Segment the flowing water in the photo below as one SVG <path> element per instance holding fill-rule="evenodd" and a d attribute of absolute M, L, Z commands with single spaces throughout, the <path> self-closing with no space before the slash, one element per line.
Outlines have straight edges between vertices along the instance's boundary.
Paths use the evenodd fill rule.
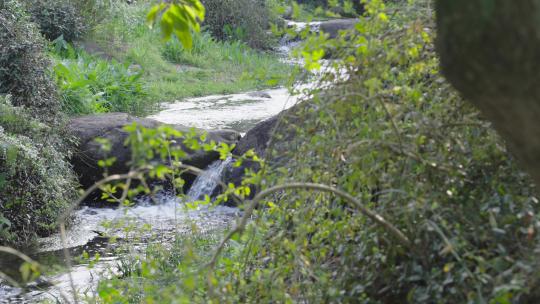
<path fill-rule="evenodd" d="M 241 132 L 246 132 L 257 123 L 278 113 L 294 104 L 295 100 L 291 98 L 287 89 L 281 88 L 264 91 L 238 94 L 224 95 L 217 95 L 198 98 L 190 98 L 181 102 L 166 104 L 163 105 L 164 111 L 149 117 L 165 123 L 192 126 L 205 129 L 232 129 Z"/>
<path fill-rule="evenodd" d="M 91 269 L 87 263 L 75 262 L 70 271 L 78 294 L 93 293 L 100 278 L 114 274 L 118 259 L 107 239 L 100 234 L 105 230 L 101 223 L 107 222 L 112 224 L 129 221 L 135 226 L 151 225 L 152 229 L 147 237 L 155 240 L 156 235 L 163 244 L 171 243 L 178 234 L 190 232 L 194 224 L 199 231 L 226 229 L 239 214 L 238 209 L 221 206 L 209 209 L 203 207 L 198 210 L 186 210 L 182 201 L 170 194 L 163 194 L 152 201 L 141 201 L 136 207 L 124 208 L 96 208 L 84 207 L 75 213 L 73 223 L 65 236 L 71 257 L 79 257 L 84 250 L 92 256 L 97 252 L 102 256 L 99 263 Z M 150 117 L 161 122 L 191 126 L 207 129 L 231 129 L 244 133 L 259 122 L 272 116 L 293 105 L 295 101 L 288 93 L 286 89 L 279 88 L 260 92 L 193 98 L 180 102 L 163 105 L 164 111 Z M 71 290 L 70 277 L 65 271 L 65 262 L 61 236 L 57 234 L 39 240 L 39 247 L 29 256 L 48 268 L 59 269 L 56 274 L 47 275 L 23 289 L 4 285 L 0 279 L 0 303 L 32 303 L 45 299 L 50 299 L 54 301 L 67 302 L 71 300 Z M 195 200 L 213 193 L 223 172 L 232 160 L 214 162 L 196 179 L 187 196 Z M 20 263 L 16 258 L 0 255 L 0 269 L 16 277 Z M 143 251 L 146 244 L 142 240 L 137 246 Z M 127 237 L 118 231 L 116 236 L 122 239 Z"/>
<path fill-rule="evenodd" d="M 114 270 L 118 263 L 118 256 L 112 253 L 113 246 L 101 232 L 105 230 L 103 223 L 115 224 L 128 222 L 137 227 L 149 226 L 151 230 L 137 243 L 121 230 L 111 232 L 117 237 L 129 240 L 136 250 L 144 250 L 146 238 L 166 244 L 171 242 L 179 234 L 191 232 L 194 226 L 200 232 L 227 228 L 239 214 L 238 209 L 225 207 L 208 208 L 202 207 L 197 210 L 189 210 L 183 207 L 185 203 L 172 194 L 162 194 L 151 200 L 141 201 L 135 207 L 125 208 L 96 208 L 84 207 L 75 213 L 73 223 L 65 236 L 71 257 L 78 257 L 85 251 L 92 255 L 99 253 L 102 259 L 92 268 L 85 262 L 75 262 L 70 272 L 78 294 L 93 293 L 99 279 L 109 275 L 114 275 Z M 190 98 L 182 101 L 163 105 L 163 111 L 150 117 L 161 122 L 196 127 L 206 129 L 231 129 L 244 133 L 259 122 L 277 114 L 293 105 L 297 99 L 289 94 L 288 89 L 278 88 L 259 92 Z M 41 264 L 51 269 L 57 269 L 56 274 L 48 274 L 23 289 L 6 285 L 0 280 L 0 303 L 32 303 L 45 299 L 62 302 L 70 301 L 71 287 L 70 278 L 65 269 L 66 264 L 60 235 L 56 234 L 39 240 L 39 247 L 30 256 Z M 200 199 L 213 193 L 224 171 L 232 160 L 228 160 L 212 163 L 195 181 L 187 196 L 193 200 Z M 12 257 L 0 256 L 0 269 L 10 275 L 17 276 L 20 261 Z M 277 51 L 287 55 L 296 42 L 284 39 Z M 303 24 L 297 23 L 290 26 L 318 26 L 315 24 Z"/>
<path fill-rule="evenodd" d="M 211 164 L 203 173 L 198 176 L 192 185 L 187 195 L 187 196 L 193 200 L 197 200 L 204 199 L 205 195 L 212 195 L 212 194 L 218 185 L 221 179 L 226 168 L 232 163 L 233 159 L 230 157 L 224 161 L 218 160 Z"/>

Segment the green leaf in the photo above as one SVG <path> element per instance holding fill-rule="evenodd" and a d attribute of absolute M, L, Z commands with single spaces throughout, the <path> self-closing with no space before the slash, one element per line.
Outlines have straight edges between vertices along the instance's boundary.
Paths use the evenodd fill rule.
<path fill-rule="evenodd" d="M 159 19 L 160 26 L 163 38 L 164 41 L 168 41 L 174 33 L 180 41 L 185 49 L 191 49 L 193 45 L 193 41 L 192 32 L 200 32 L 200 24 L 198 24 L 204 20 L 205 9 L 200 0 L 187 0 L 180 3 L 175 3 L 169 4 L 163 3 L 153 6 L 147 15 L 147 23 L 151 26 Z"/>

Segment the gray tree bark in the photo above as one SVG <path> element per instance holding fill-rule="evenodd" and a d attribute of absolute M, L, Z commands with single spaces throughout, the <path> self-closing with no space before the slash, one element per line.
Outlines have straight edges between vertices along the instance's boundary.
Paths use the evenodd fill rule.
<path fill-rule="evenodd" d="M 437 49 L 440 55 L 442 70 L 446 77 L 462 94 L 466 99 L 473 103 L 494 126 L 502 137 L 507 141 L 508 147 L 535 181 L 536 185 L 540 187 L 540 0 L 436 0 L 437 25 L 438 31 Z"/>

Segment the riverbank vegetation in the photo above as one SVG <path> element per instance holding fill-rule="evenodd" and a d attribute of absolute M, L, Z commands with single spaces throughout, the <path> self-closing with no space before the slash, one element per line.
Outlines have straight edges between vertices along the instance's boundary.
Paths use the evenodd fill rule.
<path fill-rule="evenodd" d="M 343 18 L 355 18 L 361 15 L 364 11 L 363 4 L 359 1 L 343 0 L 345 1 L 331 0 L 315 0 L 317 1 L 309 0 L 294 1 L 282 0 L 271 0 L 267 2 L 273 13 L 282 16 L 287 19 L 301 22 L 320 21 Z"/>
<path fill-rule="evenodd" d="M 142 18 L 150 7 L 143 2 L 132 5 L 117 3 L 109 9 L 107 17 L 86 32 L 86 39 L 79 43 L 57 38 L 50 46 L 53 66 L 41 37 L 18 1 L 12 0 L 0 12 L 0 21 L 14 31 L 2 32 L 12 45 L 39 46 L 35 49 L 0 45 L 1 81 L 0 118 L 0 191 L 0 242 L 21 243 L 55 227 L 53 220 L 74 193 L 70 168 L 66 163 L 70 150 L 59 131 L 66 115 L 112 111 L 147 112 L 159 101 L 191 96 L 267 87 L 267 80 L 292 69 L 275 58 L 259 40 L 260 29 L 242 28 L 286 13 L 288 5 L 297 19 L 350 14 L 359 17 L 356 26 L 332 39 L 322 34 L 308 33 L 296 52 L 307 70 L 314 70 L 321 78 L 305 92 L 296 106 L 281 114 L 274 128 L 267 135 L 271 138 L 264 155 L 258 156 L 250 149 L 234 166 L 254 161 L 260 170 L 248 170 L 241 183 L 224 185 L 224 191 L 213 203 L 239 199 L 243 217 L 228 231 L 199 231 L 194 224 L 193 230 L 178 234 L 174 242 L 161 243 L 147 238 L 148 247 L 137 252 L 130 240 L 142 240 L 130 220 L 110 229 L 125 232 L 119 251 L 130 252 L 121 256 L 114 276 L 102 278 L 95 294 L 86 295 L 85 301 L 100 303 L 297 303 L 536 303 L 540 299 L 538 251 L 540 247 L 540 208 L 534 183 L 520 168 L 489 121 L 457 93 L 440 73 L 435 44 L 435 16 L 430 0 L 400 1 L 364 0 L 360 2 L 338 1 L 248 1 L 250 5 L 267 6 L 270 10 L 254 19 L 217 17 L 207 21 L 209 31 L 194 35 L 193 48 L 187 51 L 177 39 L 159 44 L 160 30 L 147 28 Z M 127 128 L 136 166 L 125 180 L 104 188 L 105 196 L 129 205 L 134 195 L 150 189 L 140 186 L 128 192 L 133 178 L 143 176 L 158 179 L 170 178 L 180 196 L 184 183 L 178 176 L 188 169 L 179 162 L 183 150 L 171 144 L 179 132 L 165 127 L 153 130 L 134 125 Z M 191 133 L 184 143 L 190 148 L 216 151 L 223 159 L 233 157 L 234 145 L 200 144 Z M 218 16 L 227 1 L 202 1 L 210 9 L 208 16 Z M 4 66 L 20 71 L 29 79 L 9 78 Z M 193 209 L 212 202 L 208 196 L 205 201 L 188 204 Z M 12 202 L 29 209 L 18 214 Z M 333 60 L 320 64 L 325 54 Z M 156 157 L 170 165 L 155 164 Z"/>
<path fill-rule="evenodd" d="M 46 235 L 57 229 L 57 220 L 70 201 L 76 194 L 74 190 L 75 179 L 67 159 L 69 152 L 69 143 L 63 130 L 63 116 L 59 111 L 61 107 L 54 82 L 48 73 L 50 62 L 46 54 L 46 42 L 40 35 L 37 27 L 29 21 L 29 17 L 20 3 L 13 1 L 6 1 L 0 11 L 0 23 L 10 30 L 0 32 L 0 205 L 0 244 L 8 244 L 27 245 L 35 241 L 36 237 Z"/>
<path fill-rule="evenodd" d="M 520 170 L 492 126 L 449 85 L 440 74 L 434 46 L 434 16 L 428 1 L 388 4 L 377 1 L 365 1 L 367 13 L 348 36 L 304 46 L 304 57 L 324 48 L 338 50 L 330 72 L 325 74 L 318 88 L 336 79 L 335 69 L 349 76 L 319 91 L 283 115 L 266 154 L 266 167 L 255 180 L 263 191 L 279 185 L 269 199 L 260 201 L 260 209 L 246 208 L 244 218 L 249 218 L 222 243 L 213 237 L 208 238 L 217 255 L 208 252 L 208 244 L 182 235 L 171 249 L 151 247 L 146 255 L 125 258 L 136 268 L 120 278 L 103 281 L 99 288 L 99 300 L 108 303 L 139 301 L 171 302 L 175 298 L 190 302 L 235 303 L 239 302 L 448 303 L 534 303 L 537 299 L 538 266 L 535 251 L 538 247 L 538 207 L 535 189 L 529 177 Z M 378 215 L 371 217 L 364 207 Z M 345 190 L 353 198 L 342 195 Z"/>
<path fill-rule="evenodd" d="M 209 26 L 195 36 L 193 49 L 185 49 L 175 38 L 166 43 L 161 40 L 159 29 L 149 29 L 145 19 L 151 4 L 143 0 L 130 4 L 122 1 L 53 1 L 13 0 L 1 2 L 1 25 L 7 29 L 0 34 L 0 93 L 2 97 L 1 129 L 3 138 L 0 161 L 0 187 L 4 193 L 0 199 L 1 225 L 0 244 L 28 245 L 38 236 L 43 236 L 56 229 L 58 216 L 76 192 L 75 178 L 67 162 L 74 147 L 69 134 L 65 133 L 64 126 L 70 116 L 96 113 L 117 112 L 145 115 L 157 110 L 161 102 L 182 100 L 187 97 L 240 92 L 271 87 L 279 84 L 278 75 L 287 75 L 293 69 L 268 48 L 271 35 L 266 32 L 269 22 L 258 24 L 257 33 L 247 32 L 239 36 L 211 36 L 207 29 L 217 21 L 211 15 L 207 19 Z M 256 23 L 243 21 L 242 26 L 246 28 Z M 24 130 L 20 132 L 12 128 L 18 124 Z M 261 7 L 262 19 L 269 14 Z M 221 11 L 219 18 L 231 18 Z M 248 40 L 257 41 L 251 48 Z M 61 171 L 65 171 L 62 177 L 56 175 Z M 32 164 L 32 155 L 37 158 Z"/>
<path fill-rule="evenodd" d="M 111 10 L 106 22 L 99 24 L 89 36 L 97 52 L 103 56 L 110 57 L 124 63 L 129 63 L 141 73 L 141 80 L 144 84 L 147 95 L 144 99 L 151 103 L 180 100 L 186 97 L 235 93 L 250 90 L 268 88 L 267 81 L 281 75 L 288 74 L 292 68 L 287 64 L 280 62 L 279 57 L 271 52 L 250 48 L 247 40 L 243 43 L 242 39 L 259 39 L 267 43 L 271 37 L 261 29 L 256 33 L 246 33 L 240 37 L 211 36 L 213 26 L 209 25 L 200 33 L 194 33 L 194 44 L 192 50 L 186 50 L 175 37 L 164 44 L 160 39 L 159 27 L 150 30 L 145 21 L 150 6 L 144 2 L 131 5 L 119 2 Z M 206 20 L 210 24 L 215 21 L 210 14 Z M 224 18 L 227 16 L 222 12 L 217 18 Z M 246 28 L 239 25 L 236 29 L 240 31 Z M 262 47 L 262 42 L 259 43 L 253 46 Z"/>

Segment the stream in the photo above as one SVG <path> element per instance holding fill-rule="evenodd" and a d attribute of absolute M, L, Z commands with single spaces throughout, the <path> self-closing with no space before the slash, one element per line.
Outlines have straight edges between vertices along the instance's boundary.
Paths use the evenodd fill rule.
<path fill-rule="evenodd" d="M 78 257 L 86 250 L 92 257 L 96 252 L 101 255 L 100 262 L 91 270 L 88 264 L 75 262 L 71 270 L 77 290 L 80 294 L 91 293 L 95 290 L 97 283 L 102 276 L 110 275 L 110 270 L 118 259 L 111 251 L 107 239 L 100 236 L 100 231 L 104 231 L 103 222 L 115 223 L 128 220 L 132 221 L 135 226 L 152 225 L 151 235 L 159 235 L 161 243 L 171 242 L 178 233 L 188 233 L 195 224 L 198 231 L 202 232 L 219 229 L 225 230 L 239 214 L 238 209 L 221 206 L 211 208 L 201 207 L 197 210 L 186 210 L 182 201 L 173 195 L 163 194 L 155 198 L 155 202 L 141 201 L 135 207 L 125 208 L 98 208 L 84 207 L 76 211 L 73 223 L 67 233 L 67 244 L 72 257 Z M 281 88 L 258 92 L 193 98 L 180 102 L 163 105 L 163 111 L 150 117 L 156 120 L 166 123 L 187 125 L 207 129 L 231 129 L 244 133 L 260 121 L 275 115 L 294 104 L 294 98 L 291 98 L 286 89 Z M 0 284 L 0 303 L 31 303 L 45 299 L 62 299 L 62 293 L 70 294 L 71 288 L 68 274 L 60 270 L 58 274 L 44 277 L 45 283 L 32 283 L 25 289 Z M 58 233 L 49 237 L 40 239 L 38 250 L 31 257 L 46 267 L 62 267 L 65 263 L 61 238 Z M 195 181 L 187 196 L 195 199 L 211 194 L 217 185 L 216 178 L 220 178 L 230 161 L 212 163 Z M 17 259 L 0 255 L 0 269 L 16 277 L 19 263 Z M 120 231 L 118 237 L 124 237 Z M 143 248 L 145 243 L 138 244 Z"/>
<path fill-rule="evenodd" d="M 128 221 L 136 227 L 151 225 L 151 230 L 138 241 L 129 240 L 139 252 L 145 249 L 145 237 L 155 239 L 164 244 L 169 243 L 179 234 L 191 232 L 194 226 L 201 232 L 227 229 L 240 214 L 239 209 L 220 206 L 212 208 L 202 207 L 196 210 L 187 210 L 185 203 L 172 194 L 161 194 L 152 201 L 148 199 L 139 202 L 135 207 L 103 208 L 83 207 L 75 212 L 73 222 L 66 234 L 67 247 L 71 256 L 78 257 L 85 251 L 91 256 L 97 253 L 101 256 L 99 262 L 93 267 L 72 257 L 71 274 L 78 294 L 94 294 L 99 279 L 113 274 L 120 258 L 114 254 L 108 239 L 102 236 L 104 222 L 111 224 Z M 263 91 L 192 98 L 162 105 L 162 111 L 149 117 L 165 123 L 186 125 L 204 129 L 232 129 L 244 134 L 257 123 L 273 116 L 295 104 L 297 97 L 291 96 L 286 88 L 276 88 Z M 48 299 L 55 302 L 72 301 L 69 275 L 66 271 L 62 241 L 59 233 L 48 237 L 40 239 L 36 250 L 29 256 L 46 267 L 57 270 L 51 274 L 47 274 L 24 288 L 13 287 L 0 281 L 0 303 L 33 303 Z M 217 185 L 215 178 L 219 179 L 231 160 L 214 162 L 196 180 L 187 196 L 195 199 L 211 194 Z M 15 257 L 0 255 L 0 269 L 8 275 L 18 278 L 20 261 Z M 295 43 L 284 41 L 276 51 L 286 55 Z M 121 230 L 113 233 L 120 239 L 130 239 Z M 298 27 L 307 25 L 298 23 Z"/>

